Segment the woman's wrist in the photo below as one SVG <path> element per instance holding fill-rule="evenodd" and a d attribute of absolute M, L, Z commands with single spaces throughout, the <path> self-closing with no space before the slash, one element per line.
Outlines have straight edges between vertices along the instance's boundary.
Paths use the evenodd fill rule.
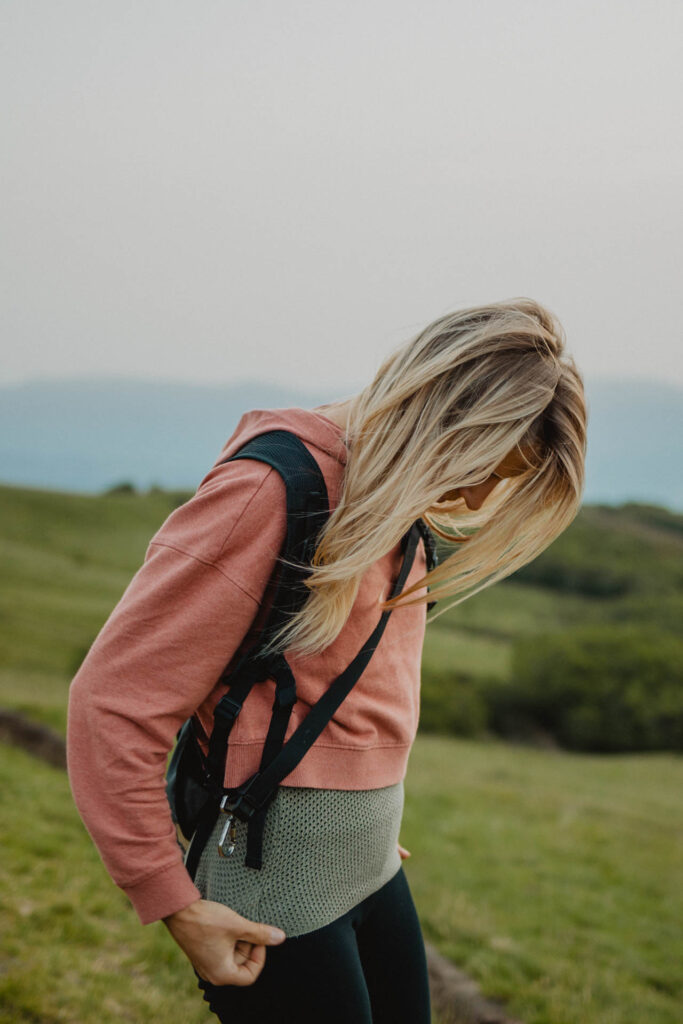
<path fill-rule="evenodd" d="M 191 920 L 195 918 L 200 904 L 203 902 L 200 897 L 190 904 L 162 918 L 163 923 L 168 927 L 181 921 Z"/>

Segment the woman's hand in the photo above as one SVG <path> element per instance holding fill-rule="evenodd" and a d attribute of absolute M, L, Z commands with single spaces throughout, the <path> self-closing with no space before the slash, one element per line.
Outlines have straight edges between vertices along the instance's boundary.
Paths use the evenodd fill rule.
<path fill-rule="evenodd" d="M 265 964 L 266 946 L 278 944 L 286 938 L 283 931 L 267 924 L 252 922 L 223 904 L 213 901 L 200 899 L 163 919 L 173 938 L 188 958 L 202 979 L 214 985 L 250 985 L 257 979 Z"/>
<path fill-rule="evenodd" d="M 401 859 L 405 859 L 411 856 L 411 853 L 399 844 L 398 844 L 398 851 Z"/>

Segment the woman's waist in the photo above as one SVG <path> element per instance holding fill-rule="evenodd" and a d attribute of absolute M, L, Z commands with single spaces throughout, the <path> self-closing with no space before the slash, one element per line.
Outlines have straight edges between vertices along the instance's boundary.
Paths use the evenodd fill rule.
<path fill-rule="evenodd" d="M 338 844 L 360 840 L 366 841 L 372 832 L 376 837 L 392 835 L 399 829 L 404 807 L 404 786 L 402 780 L 389 786 L 358 790 L 284 786 L 279 787 L 275 799 L 278 831 L 281 837 L 291 834 L 299 841 L 303 838 L 320 843 Z"/>
<path fill-rule="evenodd" d="M 404 803 L 403 780 L 389 786 L 363 790 L 346 790 L 280 786 L 268 807 L 265 824 L 263 847 L 264 872 L 261 876 L 262 882 L 283 870 L 292 878 L 313 871 L 327 879 L 344 878 L 345 884 L 364 885 L 383 871 L 388 863 L 395 859 Z M 213 864 L 212 871 L 230 872 L 231 877 L 242 872 L 242 864 L 246 850 L 247 824 L 239 819 L 236 823 L 236 848 L 228 863 L 221 864 L 215 855 L 215 842 L 223 825 L 219 817 L 208 845 L 207 864 Z"/>

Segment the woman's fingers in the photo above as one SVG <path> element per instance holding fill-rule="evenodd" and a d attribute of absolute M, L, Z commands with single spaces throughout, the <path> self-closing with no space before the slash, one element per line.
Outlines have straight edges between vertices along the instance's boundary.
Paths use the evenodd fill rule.
<path fill-rule="evenodd" d="M 235 944 L 234 963 L 234 971 L 230 983 L 240 986 L 252 984 L 260 974 L 265 964 L 266 954 L 266 946 L 247 943 L 239 941 Z"/>
<path fill-rule="evenodd" d="M 399 844 L 398 844 L 398 851 L 401 859 L 405 859 L 411 856 L 410 852 Z"/>
<path fill-rule="evenodd" d="M 252 984 L 260 974 L 265 964 L 267 946 L 280 944 L 286 937 L 282 930 L 267 924 L 251 921 L 232 911 L 232 923 L 226 938 L 232 946 L 226 959 L 209 979 L 213 984 L 220 985 L 230 984 L 238 986 L 244 986 Z"/>
<path fill-rule="evenodd" d="M 164 919 L 174 939 L 183 950 L 201 978 L 215 985 L 248 985 L 254 982 L 265 965 L 266 946 L 280 944 L 286 937 L 282 930 L 266 923 L 250 921 L 226 906 L 217 902 L 200 899 L 182 910 Z"/>

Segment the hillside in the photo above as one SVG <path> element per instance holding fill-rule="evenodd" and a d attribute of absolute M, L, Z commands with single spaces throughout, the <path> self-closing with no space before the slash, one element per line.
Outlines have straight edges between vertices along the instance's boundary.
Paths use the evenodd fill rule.
<path fill-rule="evenodd" d="M 508 677 L 514 644 L 521 638 L 588 624 L 629 620 L 678 623 L 683 589 L 683 516 L 654 506 L 629 505 L 618 508 L 585 505 L 573 525 L 535 562 L 512 577 L 439 616 L 427 629 L 423 665 L 423 727 L 432 728 L 434 715 L 443 719 L 443 680 L 449 681 L 448 692 L 457 733 L 459 716 L 467 715 L 472 680 Z M 0 541 L 4 571 L 0 622 L 1 686 L 5 705 L 21 709 L 63 729 L 66 691 L 77 666 L 143 558 L 149 539 L 173 508 L 189 496 L 188 492 L 163 492 L 86 495 L 0 485 Z M 611 591 L 597 586 L 603 580 L 611 580 Z"/>
<path fill-rule="evenodd" d="M 410 755 L 401 841 L 413 854 L 405 865 L 426 938 L 526 1024 L 676 1024 L 681 993 L 680 896 L 680 759 L 670 753 L 600 758 L 427 733 L 424 728 L 456 731 L 474 711 L 480 680 L 507 678 L 519 639 L 570 633 L 578 625 L 673 609 L 679 599 L 683 518 L 658 507 L 629 505 L 618 509 L 585 506 L 574 525 L 529 570 L 449 611 L 428 627 L 423 668 L 423 728 Z M 0 771 L 4 858 L 0 873 L 0 932 L 6 959 L 0 979 L 0 1022 L 66 1020 L 101 1024 L 127 1019 L 145 1022 L 180 1012 L 188 1022 L 209 1019 L 197 998 L 193 974 L 163 927 L 140 928 L 127 899 L 110 881 L 72 803 L 66 774 L 5 747 Z M 0 703 L 64 731 L 68 684 L 82 657 L 143 558 L 150 536 L 187 493 L 126 493 L 92 496 L 0 486 L 0 557 L 5 570 L 0 601 Z M 613 593 L 595 593 L 595 567 L 616 581 Z M 40 831 L 26 829 L 27 815 Z"/>

